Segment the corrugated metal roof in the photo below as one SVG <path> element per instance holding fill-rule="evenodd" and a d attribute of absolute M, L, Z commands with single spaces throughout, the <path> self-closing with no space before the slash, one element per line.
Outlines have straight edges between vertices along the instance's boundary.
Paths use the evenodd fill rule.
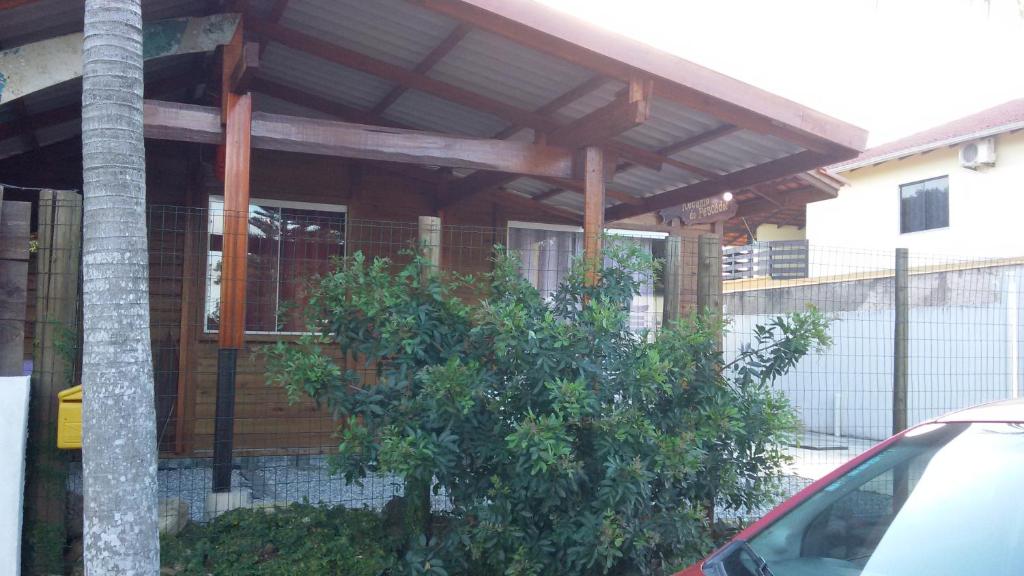
<path fill-rule="evenodd" d="M 702 113 L 684 108 L 669 102 L 661 98 L 655 97 L 652 102 L 650 117 L 646 123 L 623 134 L 618 140 L 650 150 L 657 150 L 714 128 L 722 123 L 718 120 Z"/>
<path fill-rule="evenodd" d="M 429 71 L 428 76 L 526 110 L 534 110 L 546 104 L 591 77 L 592 73 L 580 67 L 542 54 L 536 51 L 486 32 L 473 31 L 464 38 L 449 54 Z"/>
<path fill-rule="evenodd" d="M 261 74 L 272 80 L 315 95 L 360 109 L 368 109 L 387 94 L 393 86 L 391 82 L 316 57 L 272 42 L 265 51 L 261 65 Z"/>
<path fill-rule="evenodd" d="M 596 90 L 584 95 L 556 111 L 552 117 L 560 123 L 567 124 L 597 110 L 613 101 L 619 91 L 625 88 L 626 84 L 616 81 L 608 81 Z"/>
<path fill-rule="evenodd" d="M 457 21 L 404 0 L 291 0 L 279 21 L 285 26 L 404 69 L 413 68 L 456 28 Z M 535 111 L 591 78 L 595 72 L 480 29 L 474 29 L 426 74 L 432 78 L 526 111 Z M 267 79 L 322 98 L 362 110 L 371 110 L 395 87 L 395 83 L 271 42 L 263 54 L 259 73 Z M 383 113 L 384 119 L 421 129 L 488 137 L 509 126 L 506 119 L 410 88 Z M 775 137 L 740 131 L 676 154 L 672 157 L 717 173 L 733 172 L 799 152 L 801 148 Z M 656 96 L 648 122 L 619 136 L 616 141 L 653 152 L 722 125 L 719 119 Z M 0 45 L 17 37 L 44 37 L 81 28 L 82 0 L 44 0 L 4 12 L 0 24 Z M 700 176 L 666 164 L 659 172 L 638 165 L 615 176 L 612 187 L 642 197 L 700 182 Z M 626 85 L 614 79 L 551 114 L 556 124 L 567 124 L 610 103 Z M 144 0 L 144 16 L 149 20 L 206 12 L 209 8 L 204 0 Z M 55 88 L 25 100 L 31 112 L 51 109 L 78 96 Z M 262 110 L 313 117 L 324 116 L 303 106 L 259 95 L 256 106 Z M 549 184 L 522 177 L 508 187 L 530 197 L 551 189 Z M 582 198 L 576 193 L 564 193 L 546 200 L 554 205 L 582 209 Z M 254 16 L 269 16 L 274 0 L 250 0 L 250 8 Z M 157 79 L 159 67 L 147 67 L 147 80 Z M 512 137 L 527 140 L 533 137 L 532 131 L 524 130 Z M 461 176 L 471 171 L 456 170 Z"/>
<path fill-rule="evenodd" d="M 256 92 L 253 96 L 253 103 L 254 109 L 263 112 L 311 118 L 326 119 L 334 119 L 331 115 L 296 104 L 265 95 Z"/>
<path fill-rule="evenodd" d="M 364 0 L 291 0 L 283 14 L 281 23 L 287 27 L 294 28 L 327 41 L 368 55 L 383 61 L 411 69 L 420 61 L 458 25 L 451 19 L 418 7 L 404 0 L 379 0 L 371 2 Z"/>
<path fill-rule="evenodd" d="M 84 10 L 84 0 L 41 0 L 3 11 L 3 18 L 0 18 L 0 48 L 8 48 L 56 36 L 72 33 L 83 29 Z M 200 13 L 208 7 L 204 0 L 143 0 L 142 4 L 144 21 L 150 21 Z"/>
<path fill-rule="evenodd" d="M 726 173 L 747 168 L 796 153 L 802 149 L 780 139 L 747 131 L 739 131 L 693 148 L 680 152 L 672 157 L 721 173 Z"/>
<path fill-rule="evenodd" d="M 490 137 L 508 124 L 495 116 L 414 90 L 408 90 L 383 115 L 385 119 L 394 121 L 420 129 L 439 132 L 445 132 L 480 137 Z"/>

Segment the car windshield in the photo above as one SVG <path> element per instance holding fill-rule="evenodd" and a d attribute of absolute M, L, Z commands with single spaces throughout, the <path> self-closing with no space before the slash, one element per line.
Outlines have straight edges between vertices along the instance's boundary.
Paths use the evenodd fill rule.
<path fill-rule="evenodd" d="M 1024 574 L 1024 425 L 1001 423 L 950 424 L 931 424 L 918 428 L 819 491 L 750 540 L 751 547 L 765 560 L 775 576 L 928 576 L 987 574 Z"/>

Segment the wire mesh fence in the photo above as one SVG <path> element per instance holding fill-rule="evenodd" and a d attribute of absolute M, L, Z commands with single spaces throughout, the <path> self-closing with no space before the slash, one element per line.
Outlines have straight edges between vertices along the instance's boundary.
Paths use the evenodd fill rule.
<path fill-rule="evenodd" d="M 816 307 L 831 320 L 830 333 L 832 345 L 810 354 L 775 384 L 796 409 L 803 430 L 789 451 L 793 459 L 783 480 L 785 494 L 792 493 L 895 432 L 893 420 L 900 421 L 899 401 L 894 411 L 894 382 L 900 382 L 901 363 L 897 361 L 897 285 L 905 287 L 906 349 L 906 409 L 901 415 L 909 427 L 948 412 L 981 403 L 1018 397 L 1021 392 L 1021 292 L 1024 259 L 985 259 L 909 253 L 906 281 L 898 282 L 895 270 L 895 252 L 809 246 L 809 272 L 804 278 L 779 280 L 766 276 L 724 282 L 723 308 L 732 325 L 725 339 L 726 357 L 734 356 L 753 336 L 753 327 L 777 315 Z"/>
<path fill-rule="evenodd" d="M 231 489 L 244 505 L 262 506 L 304 501 L 380 509 L 403 489 L 401 479 L 374 475 L 353 486 L 332 472 L 329 456 L 337 451 L 337 421 L 309 400 L 289 403 L 283 390 L 267 385 L 265 360 L 259 350 L 271 342 L 294 341 L 306 332 L 302 314 L 313 281 L 339 265 L 339 258 L 360 253 L 368 260 L 387 257 L 393 271 L 410 262 L 424 240 L 422 224 L 415 222 L 357 220 L 327 206 L 301 209 L 289 203 L 261 202 L 253 204 L 248 215 L 247 270 L 245 285 L 245 339 L 235 367 Z M 226 244 L 223 207 L 215 197 L 208 210 L 156 205 L 149 210 L 152 329 L 157 400 L 158 433 L 162 456 L 159 473 L 162 498 L 176 500 L 173 510 L 186 509 L 192 521 L 203 521 L 240 502 L 210 496 L 216 438 L 219 312 L 222 299 L 235 297 L 238 286 L 221 286 Z M 521 274 L 545 297 L 550 299 L 582 252 L 583 234 L 578 228 L 513 223 L 509 227 L 442 226 L 426 242 L 440 242 L 436 257 L 442 270 L 475 278 L 458 293 L 466 301 L 486 297 L 486 278 L 500 245 L 519 258 Z M 661 273 L 637 274 L 640 293 L 630 307 L 630 325 L 637 330 L 654 330 L 662 324 L 665 283 Z M 663 256 L 665 235 L 618 230 L 614 242 L 632 243 L 655 259 Z M 366 381 L 373 382 L 375 369 L 338 356 L 336 362 L 359 371 Z M 435 504 L 444 507 L 443 496 Z"/>
<path fill-rule="evenodd" d="M 268 507 L 301 501 L 381 510 L 404 490 L 402 479 L 380 474 L 351 485 L 332 469 L 329 456 L 337 452 L 337 421 L 309 399 L 291 403 L 282 389 L 268 384 L 261 346 L 295 340 L 307 331 L 302 312 L 316 277 L 331 272 L 342 257 L 362 253 L 366 258 L 389 257 L 395 269 L 409 262 L 425 235 L 421 223 L 354 219 L 340 207 L 255 200 L 245 219 L 247 224 L 243 343 L 235 361 L 229 492 L 213 496 L 218 393 L 221 308 L 225 298 L 237 298 L 242 286 L 225 284 L 227 234 L 223 205 L 214 197 L 208 207 L 153 206 L 148 210 L 151 326 L 160 460 L 158 474 L 163 523 L 202 522 L 237 506 Z M 676 265 L 636 277 L 640 292 L 629 307 L 631 329 L 658 330 L 677 306 L 685 314 L 704 304 L 720 305 L 730 325 L 721 345 L 727 362 L 754 336 L 754 327 L 778 315 L 814 306 L 831 319 L 832 346 L 811 353 L 774 385 L 791 401 L 802 425 L 782 481 L 785 495 L 793 492 L 892 433 L 896 294 L 893 252 L 808 246 L 805 278 L 750 277 L 723 281 L 722 251 L 702 251 L 697 236 L 683 236 Z M 986 401 L 1017 397 L 1021 390 L 1021 294 L 1024 259 L 975 259 L 910 254 L 908 280 L 907 422 L 911 425 L 946 412 Z M 40 403 L 43 421 L 56 422 L 56 391 L 78 383 L 80 316 L 75 222 L 61 215 L 52 226 L 68 233 L 54 245 L 40 219 L 40 250 L 34 255 L 30 319 L 45 319 L 32 325 L 33 378 L 49 380 L 53 389 Z M 520 260 L 520 272 L 544 297 L 551 297 L 584 249 L 582 229 L 514 221 L 505 226 L 442 225 L 431 238 L 438 244 L 435 257 L 439 268 L 478 279 L 459 295 L 469 300 L 486 296 L 484 275 L 492 270 L 496 245 L 506 246 Z M 53 462 L 61 493 L 26 500 L 26 508 L 49 506 L 73 534 L 80 527 L 82 481 L 77 452 L 49 450 L 38 462 Z M 658 260 L 670 259 L 672 240 L 659 233 L 613 230 L 608 238 L 628 243 Z M 374 369 L 339 356 L 335 359 L 373 381 Z M 722 511 L 748 520 L 763 510 Z M 38 262 L 44 256 L 61 264 L 47 270 Z M 39 203 L 40 214 L 54 213 L 53 204 Z M 433 503 L 440 508 L 446 505 L 443 493 Z"/>

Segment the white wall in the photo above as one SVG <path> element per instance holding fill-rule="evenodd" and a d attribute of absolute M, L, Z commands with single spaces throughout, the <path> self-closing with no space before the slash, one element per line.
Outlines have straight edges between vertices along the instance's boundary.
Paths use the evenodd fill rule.
<path fill-rule="evenodd" d="M 29 377 L 0 377 L 0 389 L 5 407 L 4 415 L 0 420 L 0 574 L 20 575 L 20 549 L 21 541 L 23 488 L 24 482 L 26 438 L 28 417 Z"/>
<path fill-rule="evenodd" d="M 833 340 L 831 348 L 808 355 L 790 372 L 775 383 L 795 407 L 806 430 L 832 434 L 838 412 L 842 436 L 882 440 L 891 434 L 894 318 L 891 278 L 742 291 L 724 294 L 724 309 L 733 324 L 723 343 L 727 359 L 733 359 L 744 344 L 753 344 L 753 326 L 767 323 L 777 315 L 802 309 L 811 302 L 832 320 L 829 333 Z M 987 402 L 1024 396 L 1024 288 L 1024 266 L 1007 266 L 912 276 L 910 281 L 908 419 L 910 425 L 956 410 Z"/>
<path fill-rule="evenodd" d="M 1024 229 L 1021 218 L 1024 208 L 1024 131 L 1014 134 L 1004 134 L 997 137 L 997 165 L 973 171 L 959 167 L 957 147 L 939 149 L 928 153 L 842 173 L 851 184 L 840 190 L 837 198 L 807 205 L 807 237 L 812 247 L 822 249 L 822 258 L 827 252 L 826 247 L 855 247 L 877 252 L 885 267 L 892 267 L 891 251 L 897 247 L 907 247 L 912 254 L 940 254 L 967 257 L 1001 257 L 1024 256 Z M 899 185 L 943 175 L 949 176 L 949 227 L 906 234 L 900 234 L 900 217 Z M 869 267 L 872 256 L 866 255 L 855 267 Z M 812 275 L 822 270 L 812 260 Z"/>

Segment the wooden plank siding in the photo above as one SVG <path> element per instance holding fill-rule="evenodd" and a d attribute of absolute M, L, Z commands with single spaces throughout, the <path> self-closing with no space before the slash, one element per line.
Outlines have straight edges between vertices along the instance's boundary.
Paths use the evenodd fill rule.
<path fill-rule="evenodd" d="M 528 204 L 502 202 L 500 196 L 480 195 L 437 212 L 435 199 L 442 185 L 439 173 L 407 175 L 387 165 L 283 152 L 253 150 L 251 194 L 252 198 L 346 205 L 347 254 L 361 249 L 368 257 L 383 256 L 402 262 L 401 248 L 411 247 L 417 236 L 417 216 L 440 215 L 442 219 L 442 268 L 465 274 L 481 274 L 490 270 L 494 244 L 506 244 L 505 229 L 509 220 L 578 225 L 580 220 L 532 209 Z M 152 335 L 156 365 L 157 402 L 165 419 L 159 429 L 162 453 L 184 456 L 207 457 L 212 453 L 216 392 L 217 335 L 203 329 L 207 245 L 205 212 L 186 208 L 189 156 L 199 154 L 195 144 L 150 142 L 148 146 L 148 200 L 152 208 L 149 231 Z M 335 421 L 307 400 L 290 406 L 282 390 L 265 384 L 265 362 L 255 351 L 261 345 L 295 336 L 246 334 L 236 373 L 235 455 L 315 453 L 335 451 Z M 680 299 L 686 312 L 696 300 L 696 236 L 711 228 L 671 229 L 661 226 L 649 215 L 615 223 L 616 227 L 670 231 L 683 237 Z M 190 300 L 194 309 L 184 314 L 194 322 L 186 349 L 191 357 L 179 358 L 183 285 L 191 281 L 194 295 Z M 196 217 L 195 270 L 184 271 L 187 219 Z M 222 186 L 208 167 L 195 205 L 205 209 L 208 194 L 221 194 Z M 174 402 L 179 367 L 187 367 L 184 382 L 188 404 L 166 416 Z M 205 152 L 207 164 L 212 157 L 212 147 Z"/>

